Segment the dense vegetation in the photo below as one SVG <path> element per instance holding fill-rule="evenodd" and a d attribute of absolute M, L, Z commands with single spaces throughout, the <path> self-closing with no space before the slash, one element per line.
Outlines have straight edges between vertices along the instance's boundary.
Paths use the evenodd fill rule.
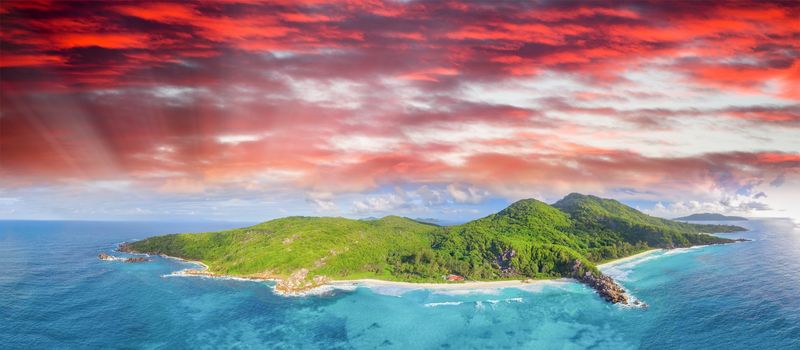
<path fill-rule="evenodd" d="M 717 237 L 700 233 L 716 233 L 743 231 L 741 227 L 729 225 L 700 225 L 673 221 L 647 215 L 633 208 L 611 199 L 605 199 L 594 196 L 589 196 L 573 193 L 552 205 L 564 212 L 569 213 L 575 224 L 574 228 L 577 232 L 594 237 L 592 248 L 595 254 L 593 260 L 600 260 L 616 258 L 627 255 L 629 252 L 618 252 L 613 255 L 613 249 L 609 252 L 611 246 L 625 243 L 633 245 L 644 243 L 648 247 L 666 248 L 685 247 L 695 245 L 719 243 L 721 239 Z"/>
<path fill-rule="evenodd" d="M 343 218 L 289 217 L 270 221 L 250 227 L 226 231 L 195 234 L 178 234 L 154 237 L 126 245 L 127 250 L 161 254 L 202 261 L 215 273 L 245 276 L 286 277 L 301 269 L 308 269 L 308 279 L 318 276 L 339 279 L 372 278 L 413 281 L 441 281 L 444 275 L 455 274 L 475 280 L 546 278 L 572 275 L 576 260 L 581 262 L 578 272 L 591 271 L 596 274 L 595 263 L 630 255 L 655 247 L 667 248 L 733 242 L 727 239 L 704 234 L 700 232 L 732 232 L 744 229 L 727 225 L 696 225 L 651 217 L 617 201 L 572 193 L 552 206 L 533 199 L 522 200 L 495 214 L 457 226 L 437 226 L 395 216 L 374 220 L 352 220 Z"/>
<path fill-rule="evenodd" d="M 273 220 L 249 227 L 225 231 L 194 234 L 177 234 L 153 237 L 130 244 L 130 248 L 136 251 L 167 255 L 201 261 L 207 264 L 213 272 L 234 275 L 286 276 L 299 269 L 306 268 L 318 275 L 333 276 L 340 278 L 358 278 L 365 277 L 392 279 L 389 257 L 398 253 L 409 254 L 430 247 L 429 232 L 437 227 L 395 216 L 389 216 L 378 220 L 356 220 L 326 217 L 289 217 Z"/>

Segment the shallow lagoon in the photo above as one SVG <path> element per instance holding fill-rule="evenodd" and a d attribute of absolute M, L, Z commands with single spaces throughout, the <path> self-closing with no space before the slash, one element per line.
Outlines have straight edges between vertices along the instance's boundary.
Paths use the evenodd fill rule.
<path fill-rule="evenodd" d="M 96 260 L 97 253 L 111 251 L 118 242 L 164 233 L 213 230 L 243 225 L 230 223 L 0 222 L 0 318 L 0 344 L 12 349 L 49 348 L 314 348 L 394 348 L 465 349 L 474 348 L 653 349 L 676 348 L 699 349 L 800 348 L 800 231 L 790 220 L 753 220 L 745 223 L 752 231 L 728 236 L 750 238 L 753 242 L 660 252 L 603 268 L 650 307 L 646 310 L 620 307 L 603 302 L 589 289 L 577 283 L 555 282 L 515 288 L 468 291 L 426 291 L 387 287 L 338 290 L 324 295 L 288 298 L 273 294 L 268 283 L 188 277 L 162 277 L 189 265 L 175 260 L 158 258 L 148 264 L 129 264 Z"/>

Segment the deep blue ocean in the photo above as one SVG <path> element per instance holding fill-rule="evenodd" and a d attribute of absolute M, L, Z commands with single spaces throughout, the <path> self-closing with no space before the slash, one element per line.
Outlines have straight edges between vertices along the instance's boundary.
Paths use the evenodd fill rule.
<path fill-rule="evenodd" d="M 392 288 L 341 290 L 318 296 L 284 297 L 273 294 L 268 283 L 186 277 L 163 277 L 190 264 L 156 257 L 153 262 L 140 264 L 100 261 L 96 257 L 99 252 L 111 253 L 119 242 L 167 233 L 209 231 L 244 225 L 232 223 L 158 223 L 19 221 L 0 221 L 0 349 L 219 349 L 333 349 L 733 349 L 800 349 L 800 230 L 790 220 L 772 219 L 743 222 L 752 231 L 726 236 L 750 238 L 753 242 L 660 252 L 605 268 L 638 298 L 649 304 L 647 311 L 608 304 L 583 285 L 569 282 L 550 282 L 519 289 L 493 289 L 470 292 L 411 290 Z"/>

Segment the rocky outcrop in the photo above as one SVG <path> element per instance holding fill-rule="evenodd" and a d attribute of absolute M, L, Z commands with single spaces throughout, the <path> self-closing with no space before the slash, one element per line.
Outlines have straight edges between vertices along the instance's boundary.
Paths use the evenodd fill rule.
<path fill-rule="evenodd" d="M 516 256 L 516 251 L 512 249 L 504 249 L 501 253 L 496 255 L 495 262 L 498 266 L 500 270 L 500 275 L 503 277 L 509 277 L 513 276 L 517 274 L 511 263 L 511 259 Z"/>
<path fill-rule="evenodd" d="M 150 259 L 143 257 L 134 257 L 130 258 L 127 258 L 123 261 L 127 263 L 132 263 L 145 262 L 150 261 Z"/>
<path fill-rule="evenodd" d="M 284 293 L 291 293 L 296 292 L 305 288 L 307 283 L 306 278 L 308 274 L 308 269 L 303 268 L 293 273 L 287 278 L 283 279 L 276 284 L 275 289 L 276 291 Z"/>
<path fill-rule="evenodd" d="M 132 247 L 129 242 L 124 242 L 118 245 L 117 251 L 122 252 L 131 253 L 135 253 L 137 252 L 133 250 Z"/>
<path fill-rule="evenodd" d="M 134 257 L 126 258 L 109 255 L 105 253 L 101 253 L 97 256 L 100 260 L 109 261 L 119 261 L 127 263 L 134 263 L 145 262 L 150 261 L 150 259 L 145 257 Z"/>
<path fill-rule="evenodd" d="M 111 256 L 105 253 L 100 253 L 98 256 L 98 257 L 100 260 L 111 261 L 115 260 L 116 257 Z"/>
<path fill-rule="evenodd" d="M 221 277 L 219 276 L 206 270 L 194 269 L 186 269 L 178 272 L 177 274 L 182 275 L 200 276 L 213 277 Z"/>
<path fill-rule="evenodd" d="M 586 271 L 581 274 L 582 264 L 579 260 L 575 260 L 573 267 L 574 277 L 581 282 L 584 283 L 592 288 L 605 300 L 612 303 L 620 303 L 626 305 L 629 303 L 628 297 L 624 289 L 611 278 L 598 272 L 594 273 L 590 271 Z"/>
<path fill-rule="evenodd" d="M 288 278 L 279 279 L 275 287 L 275 291 L 281 294 L 288 295 L 297 295 L 317 287 L 325 284 L 329 282 L 329 277 L 318 275 L 313 277 L 310 282 L 307 278 L 309 271 L 308 269 L 302 268 L 291 274 Z"/>

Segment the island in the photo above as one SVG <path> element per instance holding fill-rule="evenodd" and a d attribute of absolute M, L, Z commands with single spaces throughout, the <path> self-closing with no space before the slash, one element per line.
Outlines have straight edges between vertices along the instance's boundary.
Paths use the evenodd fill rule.
<path fill-rule="evenodd" d="M 499 212 L 461 225 L 439 226 L 397 216 L 389 216 L 374 220 L 356 220 L 338 217 L 287 217 L 269 221 L 249 227 L 218 232 L 164 235 L 122 244 L 118 250 L 131 253 L 159 254 L 203 263 L 205 270 L 189 270 L 188 274 L 274 280 L 276 293 L 296 294 L 330 283 L 367 279 L 408 283 L 464 283 L 468 281 L 503 281 L 566 278 L 573 278 L 593 288 L 604 299 L 610 302 L 627 304 L 629 300 L 624 289 L 597 268 L 597 264 L 658 248 L 667 249 L 700 245 L 732 243 L 738 241 L 705 233 L 744 231 L 742 227 L 727 225 L 701 225 L 678 222 L 650 216 L 615 200 L 573 193 L 550 205 L 535 199 L 520 200 Z"/>
<path fill-rule="evenodd" d="M 678 221 L 747 221 L 748 219 L 743 217 L 737 216 L 728 216 L 716 213 L 700 213 L 672 219 Z"/>

